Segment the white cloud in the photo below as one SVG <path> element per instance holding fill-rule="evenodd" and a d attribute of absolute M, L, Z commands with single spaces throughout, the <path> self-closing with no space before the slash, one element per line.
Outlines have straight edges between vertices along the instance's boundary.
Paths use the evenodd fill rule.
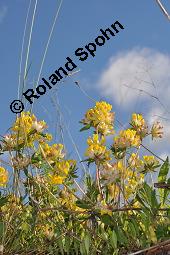
<path fill-rule="evenodd" d="M 2 6 L 0 9 L 0 25 L 2 23 L 7 13 L 7 6 Z"/>
<path fill-rule="evenodd" d="M 102 95 L 109 97 L 118 105 L 127 109 L 134 106 L 139 99 L 139 92 L 141 96 L 141 102 L 157 101 L 154 97 L 158 97 L 162 103 L 164 101 L 165 107 L 170 106 L 170 100 L 166 97 L 170 92 L 170 56 L 151 49 L 145 48 L 136 48 L 129 51 L 123 52 L 120 53 L 110 59 L 108 67 L 103 72 L 99 78 L 98 87 Z M 150 95 L 155 96 L 151 97 Z"/>
<path fill-rule="evenodd" d="M 129 51 L 122 52 L 111 58 L 108 65 L 99 78 L 97 86 L 102 96 L 105 96 L 111 99 L 115 105 L 120 106 L 120 110 L 125 110 L 127 114 L 134 112 L 139 112 L 143 113 L 148 122 L 149 125 L 152 125 L 154 121 L 160 121 L 164 132 L 163 138 L 156 141 L 149 139 L 146 141 L 146 145 L 159 156 L 163 151 L 170 155 L 170 99 L 170 56 L 152 49 L 144 48 L 135 48 Z"/>

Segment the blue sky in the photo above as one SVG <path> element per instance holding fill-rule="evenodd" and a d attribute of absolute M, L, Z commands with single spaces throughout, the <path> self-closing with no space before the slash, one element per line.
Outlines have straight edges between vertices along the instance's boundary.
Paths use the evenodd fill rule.
<path fill-rule="evenodd" d="M 169 45 L 170 31 L 170 24 L 158 7 L 155 2 L 146 0 L 140 1 L 133 0 L 129 1 L 120 0 L 115 1 L 111 0 L 104 1 L 98 0 L 74 1 L 64 0 L 56 24 L 42 72 L 41 77 L 47 77 L 56 69 L 64 65 L 68 56 L 75 59 L 74 52 L 77 48 L 82 47 L 91 42 L 100 34 L 100 28 L 106 29 L 117 20 L 123 25 L 125 29 L 105 43 L 105 45 L 97 49 L 95 58 L 89 57 L 85 62 L 77 61 L 79 73 L 73 76 L 57 87 L 57 93 L 65 124 L 68 126 L 82 156 L 85 149 L 88 132 L 84 134 L 79 133 L 80 126 L 79 122 L 83 117 L 84 111 L 93 106 L 93 102 L 75 85 L 75 81 L 79 81 L 81 87 L 95 100 L 103 99 L 111 103 L 116 114 L 116 118 L 126 125 L 132 112 L 142 112 L 151 124 L 156 114 L 161 119 L 168 130 L 164 140 L 160 143 L 149 145 L 158 154 L 162 156 L 170 152 L 168 137 L 170 140 L 169 121 L 169 115 L 167 111 L 170 106 L 168 95 L 170 91 L 170 49 Z M 19 67 L 22 39 L 29 0 L 0 0 L 0 55 L 1 59 L 0 68 L 1 97 L 0 120 L 1 118 L 0 133 L 4 135 L 15 118 L 15 114 L 10 111 L 9 106 L 11 101 L 17 98 Z M 27 88 L 32 88 L 37 78 L 45 46 L 59 2 L 55 0 L 42 0 L 38 2 L 33 31 L 29 58 L 30 70 L 27 83 Z M 57 128 L 58 122 L 58 117 L 56 110 L 51 101 L 51 97 L 56 98 L 56 88 L 48 92 L 35 102 L 34 111 L 38 118 L 47 121 L 50 130 L 55 136 L 57 142 L 61 140 L 61 135 Z M 69 152 L 73 155 L 75 151 L 66 131 L 64 137 Z M 163 105 L 152 97 L 147 94 L 158 96 Z M 30 15 L 33 11 L 35 0 L 32 0 Z M 168 1 L 164 1 L 169 11 Z M 139 92 L 143 88 L 147 93 Z M 26 44 L 25 46 L 24 59 L 26 55 Z M 28 30 L 26 39 L 28 43 Z"/>

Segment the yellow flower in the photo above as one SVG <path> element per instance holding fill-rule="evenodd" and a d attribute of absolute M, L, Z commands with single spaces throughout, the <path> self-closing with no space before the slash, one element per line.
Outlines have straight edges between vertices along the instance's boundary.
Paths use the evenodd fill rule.
<path fill-rule="evenodd" d="M 108 186 L 108 190 L 111 198 L 114 199 L 116 199 L 118 197 L 120 190 L 120 188 L 118 184 L 114 183 L 113 184 L 109 184 Z"/>
<path fill-rule="evenodd" d="M 136 127 L 140 127 L 145 126 L 145 121 L 142 115 L 140 114 L 133 113 L 132 116 L 132 124 Z"/>
<path fill-rule="evenodd" d="M 75 161 L 69 160 L 61 160 L 63 161 L 59 161 L 55 162 L 55 164 L 53 170 L 48 175 L 49 182 L 52 184 L 62 184 L 67 177 L 69 173 L 69 171 L 71 167 L 73 164 L 74 163 L 75 165 Z"/>
<path fill-rule="evenodd" d="M 141 206 L 139 201 L 134 201 L 133 203 L 133 207 L 136 208 L 140 208 Z"/>
<path fill-rule="evenodd" d="M 4 141 L 3 148 L 5 150 L 12 149 L 16 144 L 17 140 L 16 142 L 16 136 L 15 136 L 12 134 L 7 134 L 9 135 L 5 135 L 4 138 L 3 143 Z"/>
<path fill-rule="evenodd" d="M 50 183 L 53 185 L 57 184 L 56 185 L 62 184 L 65 178 L 64 176 L 54 175 L 49 174 L 49 177 L 48 175 Z"/>
<path fill-rule="evenodd" d="M 154 171 L 154 169 L 159 167 L 160 166 L 159 161 L 152 155 L 148 155 L 150 156 L 143 156 L 144 168 L 144 172 Z"/>
<path fill-rule="evenodd" d="M 51 141 L 53 137 L 52 136 L 51 134 L 47 133 L 46 134 L 46 139 L 47 141 Z"/>
<path fill-rule="evenodd" d="M 155 227 L 149 226 L 149 229 L 148 236 L 150 239 L 154 244 L 157 243 L 157 237 L 155 232 L 157 231 L 153 228 Z"/>
<path fill-rule="evenodd" d="M 47 126 L 45 122 L 43 121 L 39 121 L 35 120 L 32 124 L 32 129 L 37 131 L 38 132 L 42 132 L 46 127 L 47 129 Z"/>
<path fill-rule="evenodd" d="M 70 167 L 74 167 L 76 164 L 76 160 L 70 159 L 66 161 L 69 163 Z"/>
<path fill-rule="evenodd" d="M 18 132 L 22 133 L 26 135 L 27 134 L 31 131 L 33 122 L 36 121 L 36 118 L 34 114 L 30 115 L 32 114 L 29 112 L 22 112 L 20 117 L 17 117 L 17 118 L 14 124 L 11 129 L 12 129 L 12 131 Z"/>
<path fill-rule="evenodd" d="M 50 140 L 51 138 L 49 134 L 44 134 L 42 135 L 41 133 L 47 126 L 45 122 L 43 121 L 37 121 L 37 120 L 34 114 L 32 114 L 29 112 L 22 112 L 19 118 L 18 116 L 17 118 L 13 125 L 11 129 L 13 133 L 12 132 L 12 137 L 15 141 L 16 139 L 16 146 L 20 145 L 24 146 L 25 143 L 28 147 L 33 147 L 35 141 L 44 142 L 42 141 Z"/>
<path fill-rule="evenodd" d="M 82 120 L 82 123 L 86 125 L 89 124 L 96 129 L 97 132 L 102 134 L 105 135 L 109 135 L 114 133 L 113 126 L 114 117 L 114 113 L 111 113 L 112 106 L 109 104 L 103 101 L 99 102 L 96 102 L 96 103 L 95 107 L 88 110 L 85 115 L 85 119 Z"/>
<path fill-rule="evenodd" d="M 101 172 L 102 181 L 104 178 L 104 183 L 107 185 L 109 193 L 112 198 L 117 199 L 119 194 L 123 195 L 126 199 L 128 199 L 132 198 L 137 190 L 138 187 L 143 183 L 144 179 L 144 174 L 136 171 L 134 171 L 130 168 L 124 166 L 122 161 L 119 161 L 115 163 L 108 166 L 106 166 L 105 170 Z"/>
<path fill-rule="evenodd" d="M 128 148 L 129 147 L 139 147 L 141 142 L 140 137 L 135 130 L 129 129 L 125 130 L 121 130 L 118 136 L 114 138 L 114 148 L 119 149 L 119 148 L 124 149 Z"/>
<path fill-rule="evenodd" d="M 144 163 L 146 164 L 150 164 L 154 163 L 155 159 L 156 158 L 152 155 L 148 155 L 150 156 L 145 155 L 144 157 L 143 155 Z"/>
<path fill-rule="evenodd" d="M 142 167 L 143 165 L 143 161 L 139 159 L 139 155 L 135 153 L 132 153 L 129 158 L 128 160 L 129 166 L 130 168 L 134 168 L 138 169 Z"/>
<path fill-rule="evenodd" d="M 109 209 L 109 207 L 103 199 L 100 203 L 98 203 L 97 209 L 101 209 L 100 210 L 101 215 L 107 214 L 111 216 L 112 216 L 112 211 L 110 207 Z"/>
<path fill-rule="evenodd" d="M 69 161 L 65 160 L 64 161 L 56 162 L 54 168 L 54 172 L 56 172 L 61 175 L 68 175 L 68 174 L 70 167 Z"/>
<path fill-rule="evenodd" d="M 87 139 L 88 148 L 87 149 L 85 153 L 85 156 L 89 157 L 89 158 L 102 160 L 107 161 L 111 160 L 110 156 L 111 154 L 112 153 L 108 150 L 107 149 L 105 145 L 105 139 L 103 136 L 99 141 L 99 136 L 96 134 L 95 133 L 91 139 L 91 137 Z"/>
<path fill-rule="evenodd" d="M 63 158 L 65 154 L 64 155 L 63 150 L 64 146 L 61 144 L 55 144 L 51 145 L 51 146 L 46 143 L 42 143 L 41 147 L 40 145 L 40 150 L 43 156 L 50 164 L 55 162 L 55 161 Z"/>
<path fill-rule="evenodd" d="M 152 139 L 157 138 L 162 138 L 163 132 L 162 131 L 163 127 L 161 126 L 159 122 L 155 122 L 152 127 L 151 130 Z"/>
<path fill-rule="evenodd" d="M 67 191 L 65 187 L 64 186 L 64 190 L 63 188 L 59 195 L 59 199 L 58 200 L 61 205 L 67 209 L 75 211 L 83 212 L 86 210 L 84 209 L 83 209 L 77 206 L 76 203 L 76 197 L 74 195 L 74 191 L 70 192 Z"/>
<path fill-rule="evenodd" d="M 135 129 L 137 133 L 138 134 L 142 137 L 141 138 L 145 137 L 148 131 L 148 129 L 145 121 L 142 115 L 140 114 L 133 113 L 132 115 L 131 124 L 134 130 Z"/>
<path fill-rule="evenodd" d="M 2 167 L 0 167 L 0 185 L 1 187 L 5 186 L 8 181 L 8 173 L 6 169 Z"/>

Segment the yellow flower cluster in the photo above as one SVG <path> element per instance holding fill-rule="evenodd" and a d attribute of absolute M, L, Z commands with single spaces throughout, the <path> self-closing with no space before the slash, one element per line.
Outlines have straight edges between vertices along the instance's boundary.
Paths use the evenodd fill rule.
<path fill-rule="evenodd" d="M 76 161 L 74 160 L 64 160 L 56 162 L 53 169 L 51 173 L 48 174 L 48 178 L 50 183 L 53 184 L 59 185 L 57 184 L 62 184 L 67 177 L 68 177 L 69 171 L 71 168 L 72 167 L 76 164 Z"/>
<path fill-rule="evenodd" d="M 139 147 L 141 143 L 141 141 L 140 137 L 135 130 L 129 129 L 125 130 L 121 130 L 118 136 L 114 137 L 114 142 L 113 147 L 117 149 L 118 148 L 125 149 L 131 147 Z"/>
<path fill-rule="evenodd" d="M 11 129 L 12 133 L 11 135 L 6 135 L 4 138 L 4 145 L 6 148 L 10 148 L 14 146 L 26 144 L 29 147 L 33 147 L 34 142 L 37 141 L 42 142 L 45 140 L 51 140 L 52 138 L 52 136 L 48 134 L 42 136 L 42 134 L 41 134 L 47 127 L 46 123 L 43 121 L 37 121 L 37 120 L 34 114 L 32 114 L 29 112 L 22 112 L 20 117 L 17 117 L 17 118 L 13 125 Z"/>
<path fill-rule="evenodd" d="M 1 208 L 2 211 L 4 216 L 5 221 L 7 222 L 11 221 L 11 219 L 15 214 L 15 216 L 20 214 L 21 213 L 22 213 L 23 206 L 20 201 L 20 198 L 14 195 L 15 194 L 10 194 L 8 195 L 8 199 L 7 203 L 4 204 Z"/>
<path fill-rule="evenodd" d="M 17 117 L 17 118 L 12 128 L 12 130 L 16 132 L 20 132 L 24 134 L 27 134 L 32 131 L 35 130 L 38 132 L 42 132 L 47 126 L 45 122 L 43 121 L 37 121 L 37 120 L 34 114 L 32 114 L 29 112 L 22 112 L 20 117 Z"/>
<path fill-rule="evenodd" d="M 65 155 L 63 151 L 64 146 L 61 144 L 54 144 L 50 146 L 50 145 L 46 143 L 42 143 L 40 146 L 39 150 L 40 150 L 44 158 L 51 164 L 55 162 L 56 162 L 56 160 L 62 159 L 64 156 Z"/>
<path fill-rule="evenodd" d="M 131 124 L 134 130 L 136 130 L 137 134 L 140 135 L 141 138 L 145 137 L 148 132 L 148 129 L 145 121 L 142 115 L 140 114 L 133 113 L 132 115 Z"/>
<path fill-rule="evenodd" d="M 64 180 L 66 177 L 58 175 L 53 174 L 49 174 L 48 178 L 49 176 L 49 182 L 53 185 L 57 185 L 62 184 Z"/>
<path fill-rule="evenodd" d="M 133 169 L 141 169 L 142 168 L 144 163 L 143 162 L 140 158 L 139 160 L 139 155 L 135 153 L 132 153 L 129 158 L 128 161 L 129 167 Z"/>
<path fill-rule="evenodd" d="M 105 167 L 104 165 L 104 168 L 102 172 L 102 178 L 104 178 L 110 194 L 112 198 L 117 199 L 120 192 L 126 199 L 129 199 L 135 192 L 137 188 L 144 180 L 144 174 L 140 172 L 132 170 L 132 169 L 123 165 L 122 161 L 118 161 L 118 162 Z"/>
<path fill-rule="evenodd" d="M 2 187 L 6 185 L 8 181 L 8 173 L 6 169 L 2 167 L 0 167 L 0 186 Z"/>
<path fill-rule="evenodd" d="M 76 197 L 74 196 L 74 192 L 72 193 L 67 191 L 65 187 L 64 188 L 60 193 L 59 198 L 58 200 L 60 204 L 64 207 L 69 210 L 83 212 L 86 210 L 84 209 L 83 209 L 77 206 L 76 203 Z"/>
<path fill-rule="evenodd" d="M 154 171 L 154 169 L 160 166 L 160 164 L 158 160 L 152 155 L 148 155 L 150 156 L 143 156 L 144 168 L 144 170 L 145 172 Z"/>
<path fill-rule="evenodd" d="M 144 174 L 140 172 L 136 171 L 131 170 L 133 169 L 127 168 L 126 170 L 126 174 L 124 183 L 125 187 L 125 198 L 127 199 L 132 198 L 133 194 L 137 191 L 137 188 L 141 186 L 144 181 Z"/>
<path fill-rule="evenodd" d="M 155 122 L 152 127 L 151 130 L 152 139 L 157 138 L 162 138 L 163 132 L 162 130 L 163 128 L 160 124 L 159 122 Z"/>
<path fill-rule="evenodd" d="M 153 155 L 148 155 L 150 156 L 145 155 L 144 157 L 143 155 L 144 163 L 150 165 L 148 164 L 152 164 L 159 163 L 159 161 L 157 161 Z"/>
<path fill-rule="evenodd" d="M 101 101 L 102 102 L 96 102 L 96 103 L 95 107 L 88 110 L 85 115 L 85 119 L 82 120 L 82 123 L 86 125 L 89 124 L 93 127 L 94 127 L 97 133 L 100 133 L 104 135 L 109 135 L 114 133 L 113 126 L 114 117 L 114 113 L 109 111 L 113 110 L 112 109 L 112 106 L 109 104 L 105 102 Z"/>
<path fill-rule="evenodd" d="M 97 160 L 97 159 L 103 161 L 107 161 L 111 160 L 111 152 L 108 150 L 107 149 L 105 145 L 105 139 L 102 135 L 101 139 L 99 139 L 99 135 L 98 134 L 94 134 L 92 138 L 90 136 L 87 140 L 88 147 L 85 153 L 85 156 L 89 157 L 89 158 Z"/>

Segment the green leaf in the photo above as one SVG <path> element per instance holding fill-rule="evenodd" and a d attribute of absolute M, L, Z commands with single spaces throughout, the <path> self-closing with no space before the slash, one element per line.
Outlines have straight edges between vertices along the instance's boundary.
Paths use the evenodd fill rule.
<path fill-rule="evenodd" d="M 134 227 L 135 227 L 135 230 L 138 237 L 139 234 L 139 229 L 140 225 L 139 224 L 135 218 L 132 218 L 131 221 L 132 222 Z"/>
<path fill-rule="evenodd" d="M 1 207 L 7 203 L 8 199 L 7 197 L 0 197 L 0 207 Z"/>
<path fill-rule="evenodd" d="M 157 209 L 158 205 L 158 204 L 155 196 L 155 198 L 152 197 L 156 195 L 155 194 L 151 187 L 146 183 L 144 183 L 142 188 L 138 190 L 136 197 L 137 200 L 148 210 L 152 213 L 153 212 L 152 208 L 153 209 L 155 210 L 155 206 Z M 154 205 L 154 209 L 153 207 Z"/>
<path fill-rule="evenodd" d="M 139 203 L 145 207 L 146 207 L 145 203 L 144 203 L 142 198 L 141 200 L 140 193 L 139 191 L 136 195 L 136 199 Z"/>
<path fill-rule="evenodd" d="M 84 243 L 82 243 L 84 242 L 80 243 L 80 252 L 82 255 L 86 255 L 86 251 Z"/>
<path fill-rule="evenodd" d="M 79 254 L 79 242 L 76 242 L 78 241 L 74 239 L 74 250 L 76 254 L 77 255 Z"/>
<path fill-rule="evenodd" d="M 85 247 L 87 254 L 89 254 L 90 242 L 90 238 L 89 233 L 86 233 L 85 238 L 84 236 L 84 241 Z"/>
<path fill-rule="evenodd" d="M 85 159 L 81 161 L 80 160 L 80 164 L 82 162 L 89 162 L 87 163 L 88 167 L 89 167 L 91 163 L 95 162 L 95 160 L 90 158 L 86 158 L 88 159 Z"/>
<path fill-rule="evenodd" d="M 84 209 L 89 209 L 93 206 L 86 201 L 82 200 L 77 200 L 76 203 L 77 206 Z"/>
<path fill-rule="evenodd" d="M 67 236 L 65 236 L 65 241 L 64 248 L 65 252 L 69 252 L 70 248 L 70 246 L 71 238 Z"/>
<path fill-rule="evenodd" d="M 128 240 L 126 236 L 126 235 L 121 228 L 118 228 L 117 231 L 118 242 L 122 245 L 126 246 L 128 244 Z"/>
<path fill-rule="evenodd" d="M 58 247 L 59 245 L 60 253 L 63 255 L 64 255 L 64 251 L 63 246 L 62 238 L 59 238 L 57 241 Z"/>
<path fill-rule="evenodd" d="M 163 183 L 166 182 L 167 175 L 169 171 L 169 158 L 167 157 L 165 161 L 161 167 L 159 173 L 158 177 L 158 181 L 159 183 Z"/>
<path fill-rule="evenodd" d="M 153 190 L 151 196 L 151 203 L 153 210 L 156 209 L 160 208 L 159 207 L 159 204 L 156 197 L 156 192 L 157 191 Z"/>
<path fill-rule="evenodd" d="M 80 132 L 90 129 L 91 125 L 92 124 L 87 124 L 87 125 L 80 129 Z"/>
<path fill-rule="evenodd" d="M 26 233 L 29 232 L 30 228 L 28 223 L 27 222 L 23 222 L 21 225 L 21 229 Z"/>
<path fill-rule="evenodd" d="M 130 235 L 134 238 L 136 238 L 137 234 L 136 235 L 136 230 L 134 224 L 131 222 L 129 222 L 128 227 L 129 227 L 129 231 Z"/>
<path fill-rule="evenodd" d="M 100 217 L 102 222 L 107 225 L 113 225 L 113 220 L 111 216 L 107 214 L 102 215 Z"/>
<path fill-rule="evenodd" d="M 42 161 L 42 155 L 40 154 L 36 154 L 34 153 L 31 158 L 31 162 L 32 164 L 37 163 L 41 161 Z"/>
<path fill-rule="evenodd" d="M 110 240 L 111 246 L 115 249 L 117 249 L 117 236 L 115 231 L 113 230 L 111 234 L 110 235 Z"/>
<path fill-rule="evenodd" d="M 108 240 L 108 236 L 106 232 L 102 231 L 101 236 L 104 241 L 107 241 Z"/>
<path fill-rule="evenodd" d="M 2 240 L 5 230 L 5 226 L 4 222 L 0 222 L 0 239 Z"/>
<path fill-rule="evenodd" d="M 164 204 L 167 198 L 170 193 L 170 189 L 165 189 L 164 192 L 163 200 L 163 204 Z M 170 184 L 170 177 L 167 181 L 167 184 Z"/>

